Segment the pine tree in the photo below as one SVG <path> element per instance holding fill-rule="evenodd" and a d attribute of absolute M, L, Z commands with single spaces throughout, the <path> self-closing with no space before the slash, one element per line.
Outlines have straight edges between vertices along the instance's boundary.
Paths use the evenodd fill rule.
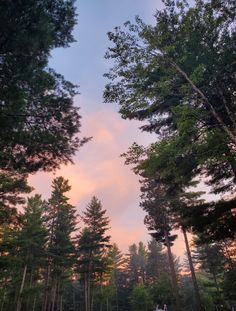
<path fill-rule="evenodd" d="M 148 282 L 150 282 L 151 283 L 160 278 L 160 276 L 164 273 L 168 273 L 169 269 L 168 268 L 168 259 L 166 255 L 163 251 L 163 246 L 164 245 L 159 242 L 157 242 L 153 237 L 150 242 L 148 242 L 147 263 L 147 274 Z"/>
<path fill-rule="evenodd" d="M 124 269 L 125 260 L 122 253 L 119 249 L 116 243 L 114 243 L 109 251 L 108 256 L 109 260 L 110 258 L 111 266 L 111 276 L 110 283 L 115 289 L 115 309 L 118 311 L 119 309 L 119 276 L 122 270 L 123 267 Z"/>
<path fill-rule="evenodd" d="M 127 255 L 127 267 L 126 267 L 128 274 L 129 282 L 129 286 L 132 288 L 139 283 L 140 271 L 138 256 L 138 248 L 136 244 L 135 243 L 129 246 L 129 251 Z"/>
<path fill-rule="evenodd" d="M 66 47 L 74 41 L 72 31 L 76 21 L 76 14 L 73 0 L 64 0 L 8 1 L 2 0 L 0 4 L 0 56 L 1 60 L 0 67 L 1 74 L 0 89 L 0 101 L 1 105 L 0 118 L 1 129 L 0 133 L 0 168 L 10 171 L 15 170 L 25 173 L 42 169 L 47 170 L 55 169 L 62 163 L 70 162 L 73 155 L 81 142 L 77 136 L 80 126 L 80 117 L 77 109 L 73 104 L 73 98 L 77 91 L 76 87 L 54 71 L 48 67 L 48 60 L 52 49 L 60 47 Z"/>
<path fill-rule="evenodd" d="M 95 197 L 93 197 L 87 207 L 83 214 L 82 218 L 84 222 L 85 226 L 84 230 L 83 230 L 78 242 L 78 253 L 79 257 L 78 262 L 78 271 L 83 277 L 84 282 L 85 300 L 85 310 L 90 311 L 93 309 L 91 297 L 92 297 L 92 288 L 93 282 L 102 280 L 102 274 L 106 271 L 108 262 L 107 257 L 108 251 L 111 245 L 109 244 L 110 236 L 106 234 L 109 229 L 109 219 L 106 215 L 106 210 L 103 209 L 100 201 Z"/>
<path fill-rule="evenodd" d="M 39 297 L 39 289 L 37 283 L 40 279 L 40 273 L 41 267 L 45 264 L 46 254 L 46 244 L 48 237 L 48 232 L 45 226 L 45 219 L 44 217 L 46 204 L 42 200 L 40 195 L 36 195 L 33 197 L 28 199 L 28 203 L 24 210 L 24 214 L 20 218 L 21 228 L 17 236 L 18 251 L 18 255 L 21 261 L 21 267 L 20 269 L 22 278 L 21 279 L 20 289 L 18 291 L 17 289 L 18 295 L 16 311 L 25 310 L 29 310 Z"/>
<path fill-rule="evenodd" d="M 210 274 L 213 280 L 215 286 L 219 296 L 221 291 L 220 286 L 221 281 L 226 264 L 227 261 L 222 247 L 220 243 L 208 244 L 198 245 L 197 240 L 195 240 L 195 243 L 196 249 L 194 252 L 194 261 L 201 264 L 201 269 L 206 272 Z"/>
<path fill-rule="evenodd" d="M 46 245 L 48 237 L 48 232 L 45 226 L 45 220 L 44 216 L 46 203 L 42 200 L 40 195 L 36 195 L 33 197 L 27 199 L 27 204 L 24 208 L 24 212 L 18 216 L 18 223 L 16 227 L 6 226 L 1 245 L 2 256 L 2 271 L 1 280 L 5 288 L 4 300 L 2 303 L 2 309 L 4 305 L 10 310 L 13 309 L 18 311 L 23 310 L 32 310 L 32 305 L 38 304 L 40 299 L 40 293 L 41 270 L 45 263 L 46 257 Z"/>
<path fill-rule="evenodd" d="M 48 218 L 49 240 L 47 249 L 48 253 L 48 257 L 45 281 L 45 292 L 43 304 L 43 311 L 52 310 L 50 311 L 58 310 L 62 310 L 64 285 L 66 280 L 68 279 L 71 273 L 72 267 L 75 261 L 75 247 L 72 235 L 76 230 L 76 212 L 75 207 L 68 202 L 70 200 L 65 195 L 71 188 L 66 180 L 62 177 L 58 177 L 53 180 L 52 185 L 53 190 L 51 197 L 48 202 Z M 49 298 L 49 288 L 50 290 L 50 301 Z"/>
<path fill-rule="evenodd" d="M 27 174 L 20 173 L 16 171 L 9 172 L 5 170 L 0 169 L 0 225 L 13 222 L 16 217 L 17 212 L 16 207 L 17 205 L 25 203 L 25 199 L 20 195 L 23 193 L 28 193 L 32 190 L 30 186 L 28 186 L 27 181 Z"/>
<path fill-rule="evenodd" d="M 141 129 L 157 134 L 157 143 L 151 146 L 150 167 L 155 179 L 155 173 L 162 177 L 162 182 L 173 190 L 179 186 L 183 192 L 200 174 L 207 178 L 207 182 L 213 193 L 222 194 L 235 188 L 236 165 L 235 150 L 236 140 L 235 131 L 236 127 L 235 114 L 235 86 L 234 79 L 236 68 L 234 53 L 235 47 L 235 29 L 234 25 L 236 16 L 230 9 L 235 8 L 234 1 L 222 1 L 209 0 L 205 1 L 196 1 L 194 5 L 189 7 L 186 1 L 164 1 L 166 8 L 155 13 L 156 25 L 145 25 L 141 19 L 137 18 L 135 24 L 125 23 L 124 28 L 118 27 L 108 35 L 112 45 L 107 51 L 106 58 L 114 60 L 114 65 L 106 76 L 110 81 L 105 88 L 104 97 L 106 102 L 118 102 L 122 118 L 144 120 L 148 122 Z M 211 225 L 210 238 L 235 238 L 235 216 L 232 211 L 236 201 L 229 202 L 223 200 L 203 206 L 194 206 L 185 218 L 190 220 L 192 226 L 207 235 L 207 227 Z M 196 224 L 196 215 L 203 219 Z"/>

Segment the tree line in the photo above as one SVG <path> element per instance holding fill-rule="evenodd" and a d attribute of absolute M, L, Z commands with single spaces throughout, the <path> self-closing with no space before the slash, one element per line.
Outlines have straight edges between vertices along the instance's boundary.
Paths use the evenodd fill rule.
<path fill-rule="evenodd" d="M 109 219 L 101 203 L 97 198 L 93 197 L 81 215 L 77 215 L 76 208 L 69 203 L 69 198 L 65 195 L 70 189 L 69 182 L 62 177 L 58 177 L 53 180 L 51 197 L 46 201 L 38 194 L 28 198 L 23 210 L 17 214 L 14 225 L 6 225 L 1 228 L 0 263 L 0 310 L 34 311 L 41 310 L 47 311 L 78 310 L 83 311 L 102 310 L 141 310 L 153 310 L 157 304 L 162 307 L 166 304 L 170 310 L 174 309 L 175 303 L 175 293 L 171 291 L 171 267 L 169 263 L 169 254 L 165 251 L 162 243 L 153 238 L 146 245 L 142 242 L 130 245 L 127 254 L 123 254 L 119 249 L 116 243 L 111 244 L 109 232 Z M 196 248 L 193 261 L 198 270 L 197 274 L 201 299 L 207 309 L 213 310 L 214 304 L 230 303 L 235 294 L 231 286 L 232 271 L 223 272 L 230 266 L 234 264 L 235 248 L 230 244 L 198 245 L 195 240 Z M 186 310 L 192 310 L 196 304 L 189 275 L 185 276 L 179 258 L 172 256 L 173 266 L 180 289 L 180 294 Z M 228 253 L 233 248 L 234 254 L 226 253 L 226 246 Z"/>

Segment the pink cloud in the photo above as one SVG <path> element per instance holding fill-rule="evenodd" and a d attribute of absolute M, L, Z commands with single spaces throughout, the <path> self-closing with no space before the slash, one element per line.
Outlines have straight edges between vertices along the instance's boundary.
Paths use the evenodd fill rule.
<path fill-rule="evenodd" d="M 82 135 L 89 136 L 94 136 L 94 138 L 82 148 L 74 158 L 75 165 L 62 166 L 61 169 L 53 174 L 39 173 L 30 177 L 30 183 L 35 187 L 35 192 L 40 193 L 47 199 L 51 193 L 51 180 L 57 176 L 63 176 L 68 179 L 71 186 L 71 190 L 68 194 L 71 204 L 75 205 L 80 213 L 85 209 L 94 194 L 100 199 L 111 220 L 111 229 L 112 241 L 117 243 L 123 252 L 127 252 L 129 245 L 143 241 L 145 244 L 150 238 L 143 223 L 144 213 L 139 206 L 139 186 L 138 177 L 134 175 L 130 167 L 124 165 L 124 160 L 120 157 L 120 153 L 125 152 L 134 140 L 147 144 L 152 141 L 150 135 L 145 134 L 139 135 L 137 129 L 137 122 L 133 122 L 121 120 L 118 114 L 110 109 L 103 109 L 97 111 L 84 114 Z M 183 253 L 182 245 L 177 243 L 173 250 L 179 254 Z"/>

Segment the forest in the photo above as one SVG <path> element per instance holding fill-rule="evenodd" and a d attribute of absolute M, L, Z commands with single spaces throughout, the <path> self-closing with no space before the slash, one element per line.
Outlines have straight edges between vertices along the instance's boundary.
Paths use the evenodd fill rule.
<path fill-rule="evenodd" d="M 62 167 L 73 163 L 76 153 L 92 142 L 94 137 L 81 137 L 81 114 L 74 98 L 79 95 L 78 87 L 50 67 L 49 62 L 53 50 L 69 48 L 75 40 L 73 32 L 79 18 L 76 2 L 72 0 L 0 0 L 0 271 L 0 311 L 152 311 L 156 310 L 185 311 L 234 311 L 236 307 L 236 152 L 236 0 L 163 0 L 163 9 L 154 10 L 155 25 L 148 25 L 138 15 L 133 22 L 128 21 L 108 32 L 109 43 L 104 58 L 110 68 L 104 75 L 106 82 L 103 91 L 104 106 L 112 104 L 119 108 L 119 116 L 124 119 L 141 121 L 140 135 L 145 132 L 152 134 L 155 140 L 151 144 L 141 145 L 135 142 L 121 154 L 124 164 L 129 166 L 138 179 L 140 187 L 139 209 L 145 212 L 144 223 L 149 235 L 149 242 L 134 241 L 125 253 L 119 249 L 119 241 L 113 242 L 110 234 L 111 224 L 107 208 L 95 194 L 91 193 L 89 201 L 80 212 L 71 202 L 69 194 L 72 187 L 70 181 L 63 176 L 55 177 L 52 181 L 49 199 L 34 192 L 29 177 L 39 172 L 54 173 Z M 177 257 L 172 251 L 178 235 L 183 237 L 185 252 L 184 258 Z"/>

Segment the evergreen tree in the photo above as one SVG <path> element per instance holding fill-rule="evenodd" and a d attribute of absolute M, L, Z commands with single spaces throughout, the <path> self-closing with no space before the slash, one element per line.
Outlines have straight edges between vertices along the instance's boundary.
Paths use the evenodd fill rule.
<path fill-rule="evenodd" d="M 17 214 L 16 207 L 17 205 L 25 203 L 25 199 L 19 194 L 25 193 L 29 193 L 32 189 L 27 184 L 27 174 L 19 174 L 19 172 L 8 172 L 0 169 L 0 225 L 7 223 L 14 222 L 14 217 L 15 219 Z"/>
<path fill-rule="evenodd" d="M 184 211 L 197 204 L 203 204 L 201 199 L 198 198 L 202 195 L 202 192 L 191 192 L 185 190 L 185 177 L 178 177 L 178 172 L 173 164 L 174 163 L 168 163 L 168 167 L 164 172 L 162 169 L 163 160 L 165 161 L 166 157 L 157 158 L 156 154 L 153 154 L 153 146 L 145 148 L 134 143 L 127 153 L 123 154 L 126 160 L 125 164 L 134 164 L 134 172 L 142 177 L 141 184 L 141 201 L 140 206 L 148 213 L 145 217 L 145 223 L 150 231 L 156 231 L 150 233 L 156 240 L 162 242 L 167 248 L 170 270 L 171 268 L 172 283 L 176 293 L 176 300 L 179 300 L 178 296 L 177 281 L 175 274 L 173 256 L 171 252 L 171 245 L 177 236 L 171 234 L 171 230 L 175 228 L 181 228 L 183 232 L 192 277 L 196 298 L 196 307 L 198 311 L 202 308 L 200 298 L 198 286 L 192 261 L 191 253 L 188 242 L 186 230 L 187 224 L 184 216 L 183 215 Z M 189 186 L 192 185 L 196 183 L 189 183 Z M 175 179 L 175 173 L 177 177 Z M 174 176 L 172 181 L 173 174 Z"/>
<path fill-rule="evenodd" d="M 109 222 L 109 219 L 106 215 L 106 210 L 103 209 L 100 201 L 94 196 L 91 201 L 88 205 L 86 209 L 83 213 L 82 220 L 84 221 L 85 227 L 79 239 L 78 244 L 78 253 L 79 257 L 78 262 L 78 270 L 83 277 L 84 282 L 85 302 L 85 311 L 91 311 L 93 307 L 91 299 L 92 294 L 91 291 L 93 282 L 102 280 L 102 275 L 106 272 L 108 263 L 107 257 L 110 246 L 109 242 L 111 237 L 107 234 Z"/>
<path fill-rule="evenodd" d="M 12 210 L 8 211 L 8 207 L 23 202 L 20 193 L 30 192 L 26 180 L 27 174 L 41 170 L 50 171 L 54 170 L 62 164 L 71 162 L 76 150 L 88 139 L 79 139 L 78 134 L 80 127 L 80 116 L 77 108 L 73 103 L 73 98 L 78 92 L 77 87 L 63 78 L 64 77 L 47 66 L 51 51 L 55 48 L 67 47 L 74 41 L 72 31 L 76 22 L 76 14 L 74 0 L 18 0 L 12 1 L 2 0 L 0 4 L 0 70 L 1 74 L 0 83 L 0 208 L 0 222 L 11 220 Z"/>
<path fill-rule="evenodd" d="M 145 285 L 146 279 L 146 274 L 147 258 L 147 253 L 145 245 L 144 246 L 143 242 L 139 242 L 138 249 L 138 258 L 140 269 L 140 273 L 142 281 L 142 283 L 144 283 Z"/>
<path fill-rule="evenodd" d="M 33 197 L 28 199 L 28 203 L 20 220 L 21 228 L 16 238 L 17 238 L 18 249 L 17 256 L 19 256 L 21 263 L 20 272 L 21 282 L 19 290 L 17 290 L 18 294 L 16 311 L 25 310 L 29 310 L 39 301 L 39 290 L 41 289 L 38 283 L 40 279 L 40 271 L 42 266 L 44 266 L 46 257 L 46 244 L 48 237 L 48 232 L 45 226 L 45 219 L 44 217 L 46 204 L 42 200 L 40 195 L 36 195 Z"/>
<path fill-rule="evenodd" d="M 132 305 L 132 310 L 137 311 L 141 311 L 146 310 L 144 311 L 149 311 L 153 310 L 153 303 L 152 298 L 149 291 L 148 290 L 143 284 L 139 284 L 139 285 L 134 287 L 132 293 L 131 299 Z"/>
<path fill-rule="evenodd" d="M 140 268 L 138 252 L 138 247 L 135 243 L 129 246 L 129 252 L 127 255 L 127 265 L 126 269 L 128 273 L 129 286 L 132 288 L 137 285 L 139 284 L 140 278 L 141 277 L 140 272 Z"/>
<path fill-rule="evenodd" d="M 230 8 L 235 7 L 232 1 L 208 1 L 196 1 L 194 7 L 188 7 L 187 1 L 164 1 L 165 8 L 156 12 L 156 25 L 152 26 L 146 25 L 137 17 L 135 25 L 128 22 L 124 25 L 124 29 L 116 27 L 114 31 L 108 34 L 113 46 L 109 48 L 106 57 L 116 62 L 107 75 L 110 81 L 105 90 L 104 97 L 106 102 L 118 102 L 122 117 L 130 119 L 146 120 L 147 124 L 142 127 L 143 130 L 157 133 L 158 142 L 152 145 L 151 163 L 150 167 L 153 174 L 158 173 L 165 185 L 171 186 L 171 190 L 175 191 L 175 188 L 185 189 L 201 174 L 206 177 L 213 193 L 223 193 L 234 189 L 236 172 L 235 160 L 235 146 L 236 142 L 235 129 L 235 87 L 234 78 L 236 67 L 233 54 L 235 49 L 235 13 L 230 14 Z M 193 206 L 186 217 L 189 221 L 189 226 L 195 227 L 207 234 L 207 225 L 212 225 L 211 238 L 219 239 L 218 233 L 222 232 L 220 238 L 235 238 L 235 216 L 232 211 L 235 200 L 230 203 L 223 200 L 219 204 L 213 203 L 202 206 Z M 204 220 L 200 229 L 195 222 L 196 217 L 192 214 L 197 214 Z"/>
<path fill-rule="evenodd" d="M 109 260 L 110 258 L 111 266 L 111 274 L 110 283 L 115 289 L 115 310 L 119 310 L 120 301 L 119 300 L 121 292 L 120 290 L 119 281 L 120 274 L 122 273 L 124 267 L 125 261 L 125 260 L 122 253 L 119 249 L 116 243 L 114 243 L 109 251 L 108 256 Z"/>
<path fill-rule="evenodd" d="M 18 216 L 18 227 L 12 229 L 9 227 L 5 228 L 6 232 L 3 236 L 1 246 L 3 261 L 2 271 L 5 273 L 0 277 L 4 285 L 5 282 L 5 293 L 2 305 L 9 310 L 32 310 L 32 306 L 40 303 L 40 294 L 41 288 L 40 284 L 41 278 L 41 268 L 45 265 L 46 255 L 46 245 L 48 237 L 48 232 L 45 226 L 45 219 L 44 217 L 46 204 L 42 200 L 40 195 L 36 195 L 33 197 L 27 199 L 27 204 L 24 208 L 24 213 Z M 5 237 L 6 233 L 8 233 L 9 237 Z"/>
<path fill-rule="evenodd" d="M 0 2 L 0 56 L 1 60 L 0 64 L 1 76 L 0 87 L 1 93 L 0 98 L 1 108 L 0 113 L 1 135 L 1 142 L 0 165 L 1 169 L 10 170 L 15 169 L 24 172 L 36 171 L 40 169 L 49 170 L 55 169 L 62 163 L 71 162 L 72 156 L 79 146 L 80 141 L 77 136 L 80 125 L 80 117 L 77 109 L 73 104 L 73 98 L 77 91 L 74 85 L 67 81 L 60 75 L 48 68 L 48 59 L 53 48 L 66 47 L 73 41 L 72 31 L 76 21 L 76 14 L 73 0 L 35 0 L 25 0 L 7 1 Z"/>
<path fill-rule="evenodd" d="M 221 285 L 220 285 L 223 275 L 223 273 L 225 269 L 226 262 L 226 258 L 221 245 L 219 243 L 209 244 L 198 245 L 195 240 L 196 249 L 194 253 L 194 258 L 196 262 L 201 264 L 201 269 L 206 272 L 210 274 L 217 290 L 218 294 L 219 295 L 220 295 L 221 289 L 220 290 Z"/>
<path fill-rule="evenodd" d="M 17 255 L 18 250 L 16 241 L 17 231 L 20 229 L 15 227 L 9 227 L 11 226 L 5 224 L 5 225 L 1 226 L 0 258 L 0 285 L 1 283 L 0 290 L 1 308 L 11 310 L 16 307 L 16 303 L 17 297 L 16 293 L 19 286 L 20 279 L 18 265 L 22 265 L 22 261 L 20 259 Z"/>
<path fill-rule="evenodd" d="M 160 278 L 160 276 L 164 273 L 168 273 L 169 269 L 168 268 L 168 259 L 166 255 L 163 251 L 163 246 L 164 245 L 159 242 L 157 242 L 153 237 L 150 242 L 148 242 L 147 263 L 147 277 L 149 282 L 151 283 Z"/>
<path fill-rule="evenodd" d="M 47 269 L 45 279 L 45 292 L 43 304 L 43 311 L 51 310 L 52 311 L 62 309 L 64 288 L 66 280 L 70 277 L 73 265 L 75 262 L 75 247 L 72 235 L 76 230 L 76 212 L 75 207 L 68 202 L 69 198 L 65 196 L 65 193 L 69 191 L 71 188 L 66 180 L 62 177 L 58 177 L 53 180 L 52 185 L 53 191 L 48 203 L 48 218 L 49 240 L 47 249 L 48 253 Z M 49 298 L 49 288 L 50 290 L 50 301 Z"/>

